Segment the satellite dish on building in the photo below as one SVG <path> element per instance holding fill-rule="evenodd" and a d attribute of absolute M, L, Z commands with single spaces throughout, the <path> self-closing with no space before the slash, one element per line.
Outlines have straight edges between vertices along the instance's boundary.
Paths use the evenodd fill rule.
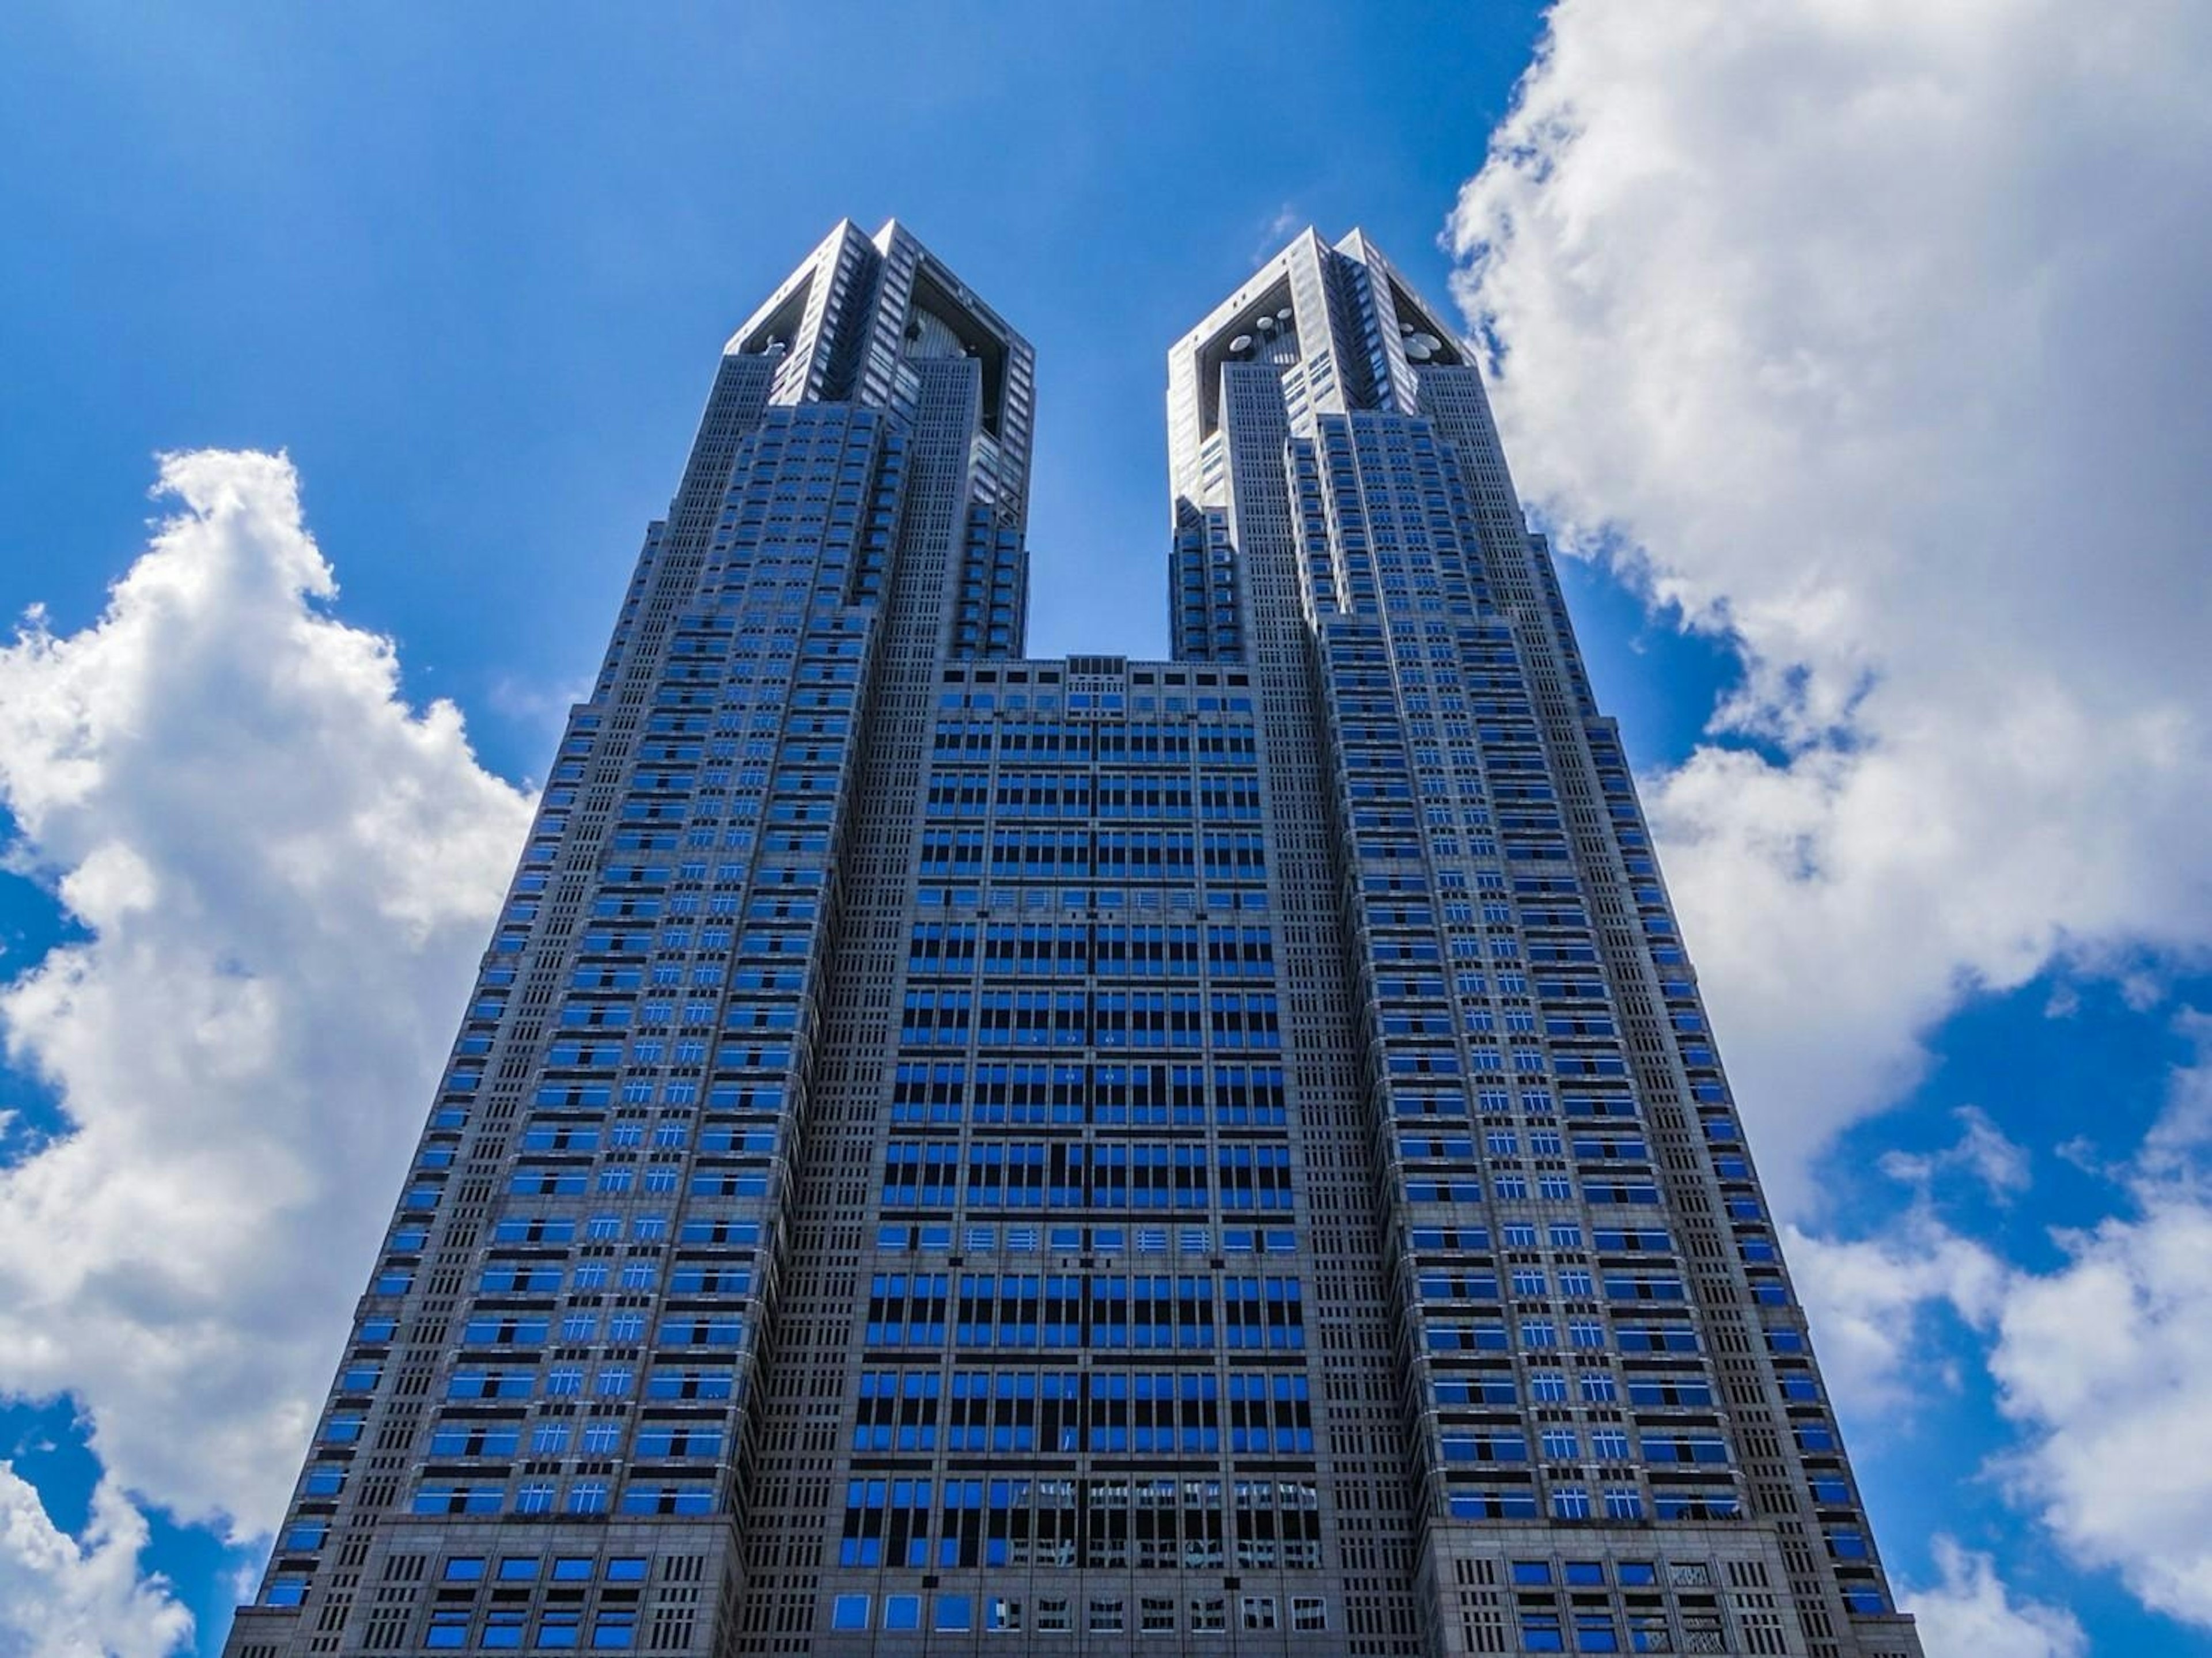
<path fill-rule="evenodd" d="M 1242 354 L 1250 349 L 1254 342 L 1252 335 L 1238 335 L 1231 342 L 1230 349 L 1232 354 Z"/>

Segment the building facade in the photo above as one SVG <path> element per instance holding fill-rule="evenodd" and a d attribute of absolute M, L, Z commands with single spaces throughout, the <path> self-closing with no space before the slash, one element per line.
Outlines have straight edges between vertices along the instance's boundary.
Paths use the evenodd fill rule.
<path fill-rule="evenodd" d="M 1736 1652 L 1903 1658 L 1919 1646 L 1892 1605 L 1613 726 L 1595 707 L 1546 547 L 1523 526 L 1476 370 L 1448 327 L 1364 237 L 1298 236 L 1170 353 L 1174 660 L 1024 658 L 1030 347 L 902 227 L 839 227 L 730 341 L 669 518 L 650 527 L 595 689 L 575 709 L 260 1592 L 229 1637 L 235 1657 L 577 1648 L 657 1654 Z"/>

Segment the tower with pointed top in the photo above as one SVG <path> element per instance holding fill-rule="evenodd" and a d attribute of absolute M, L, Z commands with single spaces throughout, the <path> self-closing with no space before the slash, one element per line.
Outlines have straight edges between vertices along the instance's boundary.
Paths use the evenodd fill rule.
<path fill-rule="evenodd" d="M 1612 724 L 1595 709 L 1545 545 L 1525 529 L 1466 348 L 1364 237 L 1297 236 L 1170 352 L 1172 661 L 1024 656 L 1032 355 L 1024 341 L 903 228 L 840 226 L 731 338 L 669 518 L 650 526 L 597 684 L 575 709 L 258 1595 L 229 1637 L 234 1657 L 572 1648 L 664 1654 L 1234 1651 L 1278 1655 L 1701 1651 L 1909 1658 L 1919 1647 L 1890 1601 Z"/>

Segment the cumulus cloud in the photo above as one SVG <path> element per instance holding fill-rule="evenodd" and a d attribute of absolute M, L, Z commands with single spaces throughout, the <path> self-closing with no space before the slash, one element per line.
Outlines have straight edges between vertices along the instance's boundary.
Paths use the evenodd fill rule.
<path fill-rule="evenodd" d="M 1990 1461 L 2007 1493 L 2084 1567 L 2113 1570 L 2147 1607 L 2212 1630 L 2212 1202 L 2197 1180 L 2137 1167 L 2131 1188 L 2135 1208 L 2087 1231 L 2061 1235 L 2069 1259 L 2048 1273 L 2019 1271 L 1921 1212 L 1888 1235 L 1844 1242 L 1793 1234 L 1788 1246 L 1833 1392 L 1846 1415 L 1867 1418 L 1908 1406 L 1927 1379 L 1929 1320 L 1948 1312 L 1980 1332 L 1998 1408 L 2021 1436 Z M 1948 1630 L 1972 1631 L 2004 1610 L 1984 1576 L 1947 1564 L 1938 1551 L 1944 1582 L 1932 1594 Z M 1929 1653 L 2043 1652 L 2042 1646 L 1976 1645 L 1964 1636 L 1928 1642 Z M 1942 1366 L 1941 1380 L 1955 1386 L 1960 1378 Z"/>
<path fill-rule="evenodd" d="M 2212 1629 L 2212 1169 L 2204 1154 L 2212 1139 L 2212 1020 L 2186 1010 L 2176 1023 L 2199 1045 L 2196 1063 L 2174 1069 L 2165 1110 L 2131 1161 L 2104 1171 L 2122 1184 L 2129 1207 L 2091 1229 L 2057 1234 L 2067 1260 L 2051 1272 L 2022 1272 L 1949 1230 L 1923 1202 L 1886 1235 L 1844 1242 L 1794 1234 L 1789 1249 L 1838 1400 L 1850 1414 L 1869 1414 L 1908 1404 L 1923 1375 L 1928 1321 L 1948 1310 L 1980 1332 L 1998 1409 L 2020 1436 L 1990 1461 L 2009 1498 L 2036 1518 L 2077 1564 L 2114 1571 L 2145 1606 L 2201 1628 Z M 2004 1610 L 2003 1598 L 1962 1554 L 1946 1563 L 1939 1552 L 1944 1583 L 1928 1593 L 1962 1631 Z M 1972 1646 L 1962 1633 L 1948 1649 L 1929 1641 L 1929 1653 L 2014 1649 Z"/>
<path fill-rule="evenodd" d="M 2100 965 L 2133 951 L 2199 952 L 2212 938 L 2212 600 L 2196 531 L 2212 507 L 2212 413 L 2197 367 L 2212 350 L 2212 222 L 2180 208 L 2212 194 L 2212 102 L 2203 96 L 2212 10 L 2179 2 L 2087 9 L 2051 0 L 1816 0 L 1786 7 L 1561 0 L 1538 63 L 1450 220 L 1461 299 L 1498 353 L 1495 401 L 1520 484 L 1571 550 L 1613 551 L 1650 592 L 1738 643 L 1747 679 L 1720 723 L 1760 743 L 1714 741 L 1647 793 L 1675 895 L 1784 1202 L 1806 1205 L 1805 1161 L 1844 1123 L 1895 1098 L 1925 1062 L 1917 1036 L 1974 989 L 2017 987 L 2056 962 Z"/>
<path fill-rule="evenodd" d="M 137 1564 L 149 1536 L 145 1519 L 111 1481 L 102 1481 L 94 1492 L 90 1520 L 81 1540 L 72 1538 L 52 1525 L 35 1491 L 6 1461 L 0 1461 L 0 1658 L 163 1658 L 190 1640 L 194 1621 L 159 1576 L 141 1580 Z"/>
<path fill-rule="evenodd" d="M 593 687 L 586 679 L 561 685 L 532 683 L 511 676 L 501 676 L 491 682 L 487 696 L 492 708 L 516 721 L 540 727 L 555 735 L 564 730 L 570 707 L 588 698 Z"/>
<path fill-rule="evenodd" d="M 303 526 L 294 470 L 279 456 L 201 452 L 164 459 L 158 493 L 177 504 L 90 627 L 58 636 L 37 615 L 0 658 L 0 797 L 19 829 L 16 863 L 42 872 L 85 936 L 52 950 L 0 991 L 8 1058 L 55 1090 L 66 1126 L 0 1174 L 0 1394 L 75 1397 L 114 1484 L 190 1519 L 222 1517 L 242 1536 L 274 1523 L 298 1459 L 530 811 L 528 799 L 477 765 L 451 704 L 409 708 L 391 642 L 332 617 L 333 573 Z"/>
<path fill-rule="evenodd" d="M 2002 1204 L 2027 1191 L 2032 1183 L 2030 1159 L 2027 1150 L 2008 1138 L 1982 1108 L 1968 1105 L 1952 1114 L 1961 1125 L 1960 1137 L 1950 1146 L 1929 1154 L 1893 1151 L 1883 1155 L 1880 1165 L 1885 1174 L 1924 1191 L 1945 1174 L 1956 1169 L 1974 1178 L 1991 1198 Z"/>
<path fill-rule="evenodd" d="M 2080 1565 L 2114 1571 L 2147 1607 L 2212 1630 L 2212 1204 L 2193 1181 L 2143 1177 L 2133 1187 L 2138 1207 L 2085 1232 L 2063 1235 L 2067 1263 L 2045 1274 L 2016 1270 L 1923 1214 L 1887 1236 L 1842 1242 L 1795 1234 L 1789 1249 L 1839 1408 L 1862 1419 L 1908 1407 L 1927 1380 L 1929 1320 L 1953 1313 L 1981 1332 L 1999 1410 L 2021 1435 L 1990 1462 L 2009 1498 L 2034 1517 Z M 1912 1608 L 1958 1632 L 2012 1619 L 1992 1579 L 1942 1559 L 1943 1583 Z M 1978 1645 L 1960 1633 L 1927 1642 L 1929 1653 L 2043 1652 L 2043 1646 Z M 1941 1381 L 1954 1387 L 1961 1378 L 1939 1363 Z"/>
<path fill-rule="evenodd" d="M 2156 1197 L 2141 1219 L 2109 1221 L 2075 1242 L 2075 1259 L 2052 1276 L 2023 1279 L 2006 1299 L 1991 1365 L 2002 1410 L 2027 1431 L 2027 1443 L 2003 1461 L 2013 1490 L 2081 1562 L 2118 1570 L 2129 1590 L 2159 1612 L 2212 1628 L 2212 1284 L 2204 1278 L 2212 1254 L 2212 1206 Z"/>
<path fill-rule="evenodd" d="M 2166 1104 L 2145 1140 L 2139 1161 L 2149 1173 L 2186 1178 L 2198 1169 L 2206 1153 L 2212 1149 L 2212 1014 L 2185 1005 L 2176 1013 L 2172 1029 L 2195 1047 L 2194 1063 L 2176 1066 L 2171 1073 Z"/>
<path fill-rule="evenodd" d="M 1940 1580 L 1928 1588 L 1903 1589 L 1899 1604 L 1916 1617 L 1927 1658 L 2083 1658 L 2088 1646 L 2080 1623 L 2064 1608 L 2013 1599 L 1988 1554 L 1966 1551 L 1948 1535 L 1938 1535 L 1931 1546 Z"/>
<path fill-rule="evenodd" d="M 2071 1241 L 2072 1260 L 2058 1272 L 2020 1278 L 2005 1297 L 1990 1363 L 2002 1411 L 2024 1430 L 2025 1442 L 2000 1462 L 2014 1496 L 2032 1507 L 2069 1552 L 2087 1565 L 2117 1569 L 2131 1592 L 2150 1607 L 2203 1627 L 2212 1628 L 2212 1286 L 2204 1267 L 2212 1258 L 2212 1206 L 2199 1194 L 2162 1186 L 2147 1190 L 2139 1218 L 2112 1220 Z"/>
<path fill-rule="evenodd" d="M 1883 1236 L 1839 1242 L 1785 1227 L 1787 1258 L 1817 1341 L 1825 1377 L 1844 1414 L 1868 1419 L 1908 1406 L 1926 1378 L 1929 1320 L 1944 1308 L 1976 1325 L 1986 1325 L 1998 1311 L 2008 1281 L 2007 1266 L 1984 1247 L 1954 1233 L 1923 1208 Z M 1940 1367 L 1940 1380 L 1956 1388 L 1961 1379 L 1950 1367 Z"/>

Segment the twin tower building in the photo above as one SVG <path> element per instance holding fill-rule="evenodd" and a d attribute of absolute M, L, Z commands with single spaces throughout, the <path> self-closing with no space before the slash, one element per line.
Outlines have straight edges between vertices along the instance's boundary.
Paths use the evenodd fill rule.
<path fill-rule="evenodd" d="M 574 708 L 255 1605 L 236 1616 L 234 1657 L 580 1649 L 649 1655 L 1732 1653 L 1917 1658 L 1911 1622 L 1894 1611 L 1613 726 L 1595 706 L 1546 545 L 1524 526 L 1475 368 L 1450 326 L 1364 237 L 1297 236 L 1170 351 L 1172 660 L 1024 657 L 1032 348 L 902 225 L 867 234 L 837 228 L 729 342 L 669 516 L 650 526 L 592 695 Z"/>

